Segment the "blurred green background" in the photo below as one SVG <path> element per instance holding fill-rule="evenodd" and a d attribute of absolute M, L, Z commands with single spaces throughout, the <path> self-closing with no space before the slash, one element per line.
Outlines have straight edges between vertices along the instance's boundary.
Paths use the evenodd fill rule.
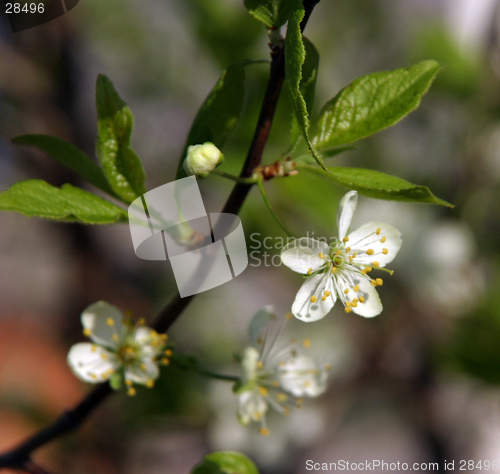
<path fill-rule="evenodd" d="M 380 292 L 385 311 L 372 321 L 345 312 L 339 305 L 319 323 L 291 322 L 288 330 L 313 341 L 313 350 L 333 367 L 329 391 L 287 418 L 269 415 L 270 437 L 260 437 L 255 427 L 241 428 L 236 419 L 236 401 L 230 385 L 168 367 L 153 390 L 141 390 L 133 400 L 121 394 L 106 402 L 81 430 L 40 450 L 34 457 L 52 473 L 187 473 L 208 450 L 239 450 L 249 455 L 264 473 L 304 473 L 307 458 L 319 462 L 382 460 L 389 462 L 436 462 L 444 460 L 500 460 L 500 73 L 499 8 L 496 0 L 321 0 L 305 31 L 321 54 L 315 111 L 357 76 L 380 70 L 405 67 L 424 59 L 436 59 L 445 66 L 419 108 L 398 125 L 358 143 L 356 148 L 333 159 L 332 164 L 372 168 L 429 186 L 436 195 L 456 205 L 453 210 L 425 205 L 386 202 L 361 197 L 352 227 L 373 219 L 389 222 L 401 230 L 404 244 Z M 12 35 L 6 22 L 0 24 L 0 191 L 22 179 L 41 178 L 56 186 L 66 182 L 81 185 L 77 177 L 42 154 L 9 144 L 12 137 L 25 133 L 48 133 L 70 141 L 94 156 L 96 129 L 94 90 L 97 73 L 107 74 L 137 117 L 132 143 L 145 164 L 149 190 L 172 180 L 194 114 L 226 65 L 237 60 L 268 58 L 266 30 L 246 12 L 242 0 L 82 0 L 70 13 L 45 25 Z M 79 317 L 85 306 L 102 299 L 150 320 L 177 290 L 169 263 L 139 260 L 134 254 L 127 225 L 92 227 L 53 223 L 9 213 L 0 214 L 0 449 L 7 449 L 75 403 L 88 391 L 71 373 L 64 359 L 71 344 L 83 340 Z M 236 369 L 233 356 L 248 344 L 247 327 L 254 311 L 271 303 L 279 314 L 288 312 L 302 278 L 277 264 L 282 234 L 254 189 L 241 214 L 251 258 L 249 268 L 235 280 L 198 296 L 169 333 L 180 349 L 197 355 L 211 368 L 233 374 Z M 336 236 L 335 212 L 344 190 L 307 174 L 270 182 L 266 186 L 277 212 L 296 235 Z M 250 142 L 269 69 L 265 63 L 247 67 L 247 96 L 243 116 L 223 150 L 227 160 L 221 169 L 238 174 Z M 280 103 L 264 158 L 266 164 L 275 161 L 288 147 L 291 111 L 285 97 Z M 219 212 L 232 186 L 215 175 L 200 183 L 208 212 Z M 257 248 L 266 236 L 270 249 Z"/>

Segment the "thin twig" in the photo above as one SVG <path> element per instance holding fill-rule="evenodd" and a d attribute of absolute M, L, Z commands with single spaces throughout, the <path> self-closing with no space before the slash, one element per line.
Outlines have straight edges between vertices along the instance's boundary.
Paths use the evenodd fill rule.
<path fill-rule="evenodd" d="M 293 234 L 289 231 L 285 225 L 281 220 L 273 208 L 266 191 L 262 180 L 257 181 L 257 186 L 260 192 L 261 196 L 271 215 L 275 220 L 276 222 L 281 228 L 289 237 L 293 237 Z"/>
<path fill-rule="evenodd" d="M 95 408 L 113 392 L 108 384 L 103 384 L 95 389 L 73 409 L 64 413 L 52 424 L 37 433 L 17 447 L 0 456 L 0 468 L 13 468 L 21 470 L 27 470 L 23 467 L 29 462 L 31 453 L 40 447 L 80 426 Z M 271 68 L 266 90 L 256 128 L 244 165 L 240 174 L 240 178 L 250 178 L 255 168 L 260 165 L 264 149 L 267 141 L 285 77 L 284 44 L 273 45 Z M 154 321 L 153 328 L 160 332 L 167 331 L 193 299 L 195 295 L 182 298 L 178 293 L 160 313 Z M 238 214 L 253 184 L 237 183 L 228 198 L 222 212 L 227 213 Z M 301 24 L 301 31 L 303 31 L 314 7 L 320 0 L 303 0 L 305 14 Z"/>

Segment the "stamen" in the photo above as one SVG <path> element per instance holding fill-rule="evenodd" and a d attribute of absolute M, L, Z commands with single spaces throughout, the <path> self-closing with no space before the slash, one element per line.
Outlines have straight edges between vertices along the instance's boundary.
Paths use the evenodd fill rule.
<path fill-rule="evenodd" d="M 107 317 L 106 324 L 111 327 L 114 326 L 115 322 L 114 321 L 110 316 L 108 319 Z"/>
<path fill-rule="evenodd" d="M 259 430 L 259 434 L 263 435 L 264 436 L 268 436 L 270 433 L 269 429 L 262 427 Z"/>
<path fill-rule="evenodd" d="M 319 255 L 320 258 L 323 259 L 326 257 L 324 255 L 323 252 L 320 252 Z"/>
<path fill-rule="evenodd" d="M 349 253 L 351 249 L 352 248 L 348 247 L 345 249 L 347 253 Z"/>
<path fill-rule="evenodd" d="M 348 295 L 346 294 L 348 294 L 350 290 L 348 288 L 344 290 L 344 294 Z"/>
<path fill-rule="evenodd" d="M 127 391 L 127 394 L 132 397 L 136 395 L 137 392 L 135 388 L 131 386 Z"/>
<path fill-rule="evenodd" d="M 380 234 L 381 230 L 380 228 L 377 228 L 376 233 L 378 236 Z"/>
<path fill-rule="evenodd" d="M 268 395 L 268 391 L 265 387 L 261 386 L 259 386 L 259 391 L 261 395 L 265 397 L 266 396 Z"/>
<path fill-rule="evenodd" d="M 101 357 L 104 361 L 105 360 L 108 358 L 107 354 L 103 353 L 101 353 Z"/>
<path fill-rule="evenodd" d="M 365 301 L 365 298 L 362 296 L 359 297 L 359 302 L 362 303 L 366 302 Z"/>
<path fill-rule="evenodd" d="M 166 350 L 164 351 L 166 352 L 164 352 L 166 356 L 170 357 L 172 354 L 172 350 L 168 349 Z"/>
<path fill-rule="evenodd" d="M 287 395 L 281 392 L 279 393 L 278 393 L 277 397 L 278 401 L 283 402 L 287 401 L 288 398 Z"/>
<path fill-rule="evenodd" d="M 317 301 L 317 297 L 313 295 L 314 296 L 311 296 L 310 300 L 313 304 L 314 303 Z"/>
<path fill-rule="evenodd" d="M 359 291 L 359 285 L 355 285 L 353 288 L 354 291 L 357 292 Z"/>
<path fill-rule="evenodd" d="M 336 273 L 337 269 L 335 266 L 333 266 L 331 271 L 334 275 Z"/>
<path fill-rule="evenodd" d="M 311 346 L 311 341 L 308 339 L 304 339 L 303 342 L 303 347 L 308 348 Z"/>
<path fill-rule="evenodd" d="M 353 310 L 349 307 L 347 305 L 345 308 L 345 312 L 348 313 L 349 313 Z"/>
<path fill-rule="evenodd" d="M 373 255 L 374 254 L 374 250 L 373 249 L 369 249 L 365 252 L 369 255 Z"/>
<path fill-rule="evenodd" d="M 151 389 L 152 388 L 153 388 L 155 383 L 153 379 L 148 379 L 146 382 L 146 387 Z"/>
<path fill-rule="evenodd" d="M 381 264 L 377 261 L 373 261 L 375 262 L 372 262 L 373 267 L 379 267 L 380 265 Z"/>
<path fill-rule="evenodd" d="M 140 366 L 141 370 L 144 371 L 146 370 L 146 365 L 145 363 L 141 363 Z"/>
<path fill-rule="evenodd" d="M 383 280 L 381 278 L 377 278 L 376 281 L 378 286 L 382 286 L 383 284 Z"/>
<path fill-rule="evenodd" d="M 97 346 L 93 344 L 91 347 L 91 352 L 96 352 L 97 350 Z"/>
<path fill-rule="evenodd" d="M 146 321 L 145 318 L 140 318 L 137 323 L 139 326 L 143 326 L 146 325 Z"/>
<path fill-rule="evenodd" d="M 170 360 L 166 358 L 162 358 L 161 361 L 162 364 L 166 366 L 168 366 L 170 364 Z"/>
<path fill-rule="evenodd" d="M 257 368 L 262 369 L 263 367 L 263 362 L 261 361 L 257 361 L 256 366 L 257 364 Z"/>
<path fill-rule="evenodd" d="M 275 381 L 272 381 L 271 385 L 274 387 L 277 387 L 275 388 L 279 387 L 279 382 L 277 380 L 273 380 Z"/>
<path fill-rule="evenodd" d="M 327 298 L 328 297 L 331 295 L 331 292 L 327 290 L 325 290 L 324 294 Z"/>
<path fill-rule="evenodd" d="M 116 333 L 112 335 L 112 337 L 113 341 L 118 342 L 119 340 L 119 338 L 117 334 Z"/>
<path fill-rule="evenodd" d="M 383 244 L 386 240 L 386 236 L 383 236 L 381 240 L 380 240 Z"/>
<path fill-rule="evenodd" d="M 92 333 L 90 329 L 87 328 L 83 330 L 83 334 L 87 337 L 90 337 Z"/>
<path fill-rule="evenodd" d="M 376 280 L 371 280 L 371 282 L 370 282 L 372 286 L 376 287 L 377 285 L 377 284 Z"/>
<path fill-rule="evenodd" d="M 352 257 L 355 258 L 356 258 L 357 254 L 357 252 L 355 252 Z"/>
<path fill-rule="evenodd" d="M 285 315 L 286 319 L 288 320 L 292 320 L 293 318 L 293 314 L 291 312 L 287 312 Z"/>
<path fill-rule="evenodd" d="M 347 237 L 344 237 L 343 241 L 346 242 L 350 241 L 349 240 L 349 237 L 345 236 Z"/>
<path fill-rule="evenodd" d="M 387 248 L 383 248 L 382 251 L 383 254 L 388 254 L 388 249 Z"/>
<path fill-rule="evenodd" d="M 127 380 L 126 378 L 125 383 L 127 386 L 132 386 L 133 384 L 132 380 L 128 379 Z"/>
<path fill-rule="evenodd" d="M 311 275 L 312 273 L 312 268 L 309 268 L 307 272 L 308 275 Z"/>

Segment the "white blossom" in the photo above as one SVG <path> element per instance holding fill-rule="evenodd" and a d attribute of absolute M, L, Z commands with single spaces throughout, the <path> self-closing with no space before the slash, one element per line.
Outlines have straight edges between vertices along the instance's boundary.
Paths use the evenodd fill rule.
<path fill-rule="evenodd" d="M 68 363 L 77 377 L 86 382 L 93 383 L 99 383 L 114 379 L 116 388 L 124 381 L 129 395 L 135 395 L 134 383 L 141 384 L 150 388 L 154 387 L 154 382 L 159 376 L 159 364 L 167 365 L 172 351 L 166 348 L 165 344 L 167 337 L 144 325 L 141 320 L 137 325 L 123 316 L 119 309 L 108 303 L 101 301 L 90 305 L 81 315 L 84 335 L 91 339 L 93 343 L 78 343 L 72 346 L 68 354 Z"/>
<path fill-rule="evenodd" d="M 218 166 L 224 161 L 224 157 L 220 150 L 211 142 L 206 142 L 202 144 L 192 145 L 187 148 L 187 154 L 183 164 L 184 170 L 188 176 L 194 175 L 201 177 L 206 177 Z"/>
<path fill-rule="evenodd" d="M 322 241 L 310 238 L 296 239 L 284 248 L 281 254 L 282 262 L 294 271 L 307 275 L 307 278 L 299 290 L 292 306 L 292 312 L 297 318 L 307 322 L 321 320 L 332 308 L 338 298 L 345 307 L 346 312 L 354 312 L 362 316 L 371 317 L 378 315 L 382 310 L 382 304 L 375 288 L 384 284 L 381 278 L 372 279 L 368 274 L 375 268 L 380 269 L 393 260 L 400 248 L 402 242 L 400 232 L 391 225 L 381 222 L 370 222 L 350 233 L 348 232 L 358 199 L 356 191 L 350 191 L 340 200 L 337 216 L 338 238 L 330 245 Z"/>
<path fill-rule="evenodd" d="M 257 422 L 261 424 L 260 434 L 269 434 L 265 414 L 270 406 L 283 415 L 289 415 L 291 407 L 299 407 L 303 401 L 298 397 L 317 397 L 326 390 L 328 372 L 331 368 L 326 364 L 322 364 L 313 357 L 298 354 L 298 340 L 293 340 L 291 344 L 280 349 L 274 347 L 280 335 L 286 320 L 279 321 L 270 307 L 266 307 L 255 314 L 250 325 L 250 336 L 252 345 L 246 348 L 241 363 L 242 377 L 233 390 L 237 393 L 239 402 L 238 417 L 242 424 L 247 425 L 251 422 Z M 306 348 L 310 346 L 310 340 L 304 340 L 302 345 Z"/>

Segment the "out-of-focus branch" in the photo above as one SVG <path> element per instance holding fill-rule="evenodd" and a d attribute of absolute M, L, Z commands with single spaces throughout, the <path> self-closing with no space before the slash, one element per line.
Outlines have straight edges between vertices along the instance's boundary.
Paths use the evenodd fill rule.
<path fill-rule="evenodd" d="M 78 405 L 73 409 L 62 414 L 54 423 L 43 429 L 14 449 L 0 456 L 0 468 L 12 468 L 41 474 L 45 471 L 28 471 L 26 466 L 39 467 L 31 462 L 31 454 L 40 447 L 80 426 L 98 405 L 106 399 L 114 391 L 106 384 L 96 388 Z M 253 138 L 240 175 L 241 179 L 252 177 L 253 172 L 261 163 L 263 152 L 267 141 L 285 77 L 285 59 L 284 42 L 277 44 L 272 44 L 270 74 Z M 152 326 L 158 333 L 167 331 L 193 299 L 195 295 L 182 298 L 178 295 L 159 313 Z M 224 206 L 222 213 L 238 214 L 253 184 L 243 183 L 237 183 L 234 187 Z M 303 31 L 315 5 L 321 0 L 303 0 L 305 14 L 301 24 L 301 30 Z"/>

